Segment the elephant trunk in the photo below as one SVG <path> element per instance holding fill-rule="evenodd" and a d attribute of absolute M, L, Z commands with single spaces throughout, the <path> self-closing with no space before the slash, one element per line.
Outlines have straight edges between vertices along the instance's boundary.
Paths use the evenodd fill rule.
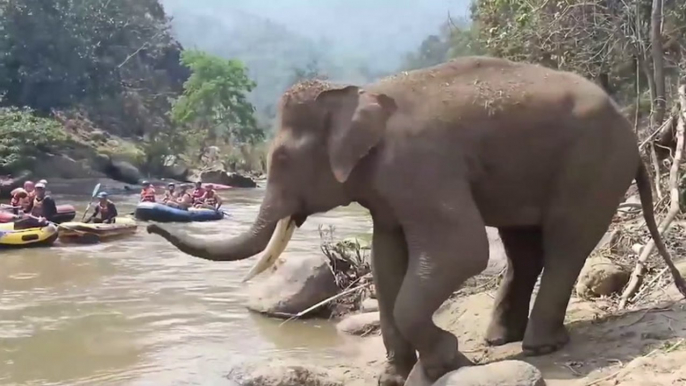
<path fill-rule="evenodd" d="M 177 233 L 169 230 L 165 227 L 157 224 L 150 224 L 147 228 L 148 233 L 158 234 L 182 251 L 193 256 L 213 261 L 233 261 L 246 259 L 264 251 L 262 256 L 243 280 L 247 281 L 272 266 L 285 249 L 296 227 L 300 225 L 290 214 L 277 221 L 272 220 L 273 207 L 263 204 L 260 213 L 250 229 L 237 237 L 226 240 L 211 241 Z"/>

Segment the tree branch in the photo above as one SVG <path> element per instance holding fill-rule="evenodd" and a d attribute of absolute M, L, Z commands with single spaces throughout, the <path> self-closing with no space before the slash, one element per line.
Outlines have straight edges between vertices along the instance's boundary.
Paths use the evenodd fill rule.
<path fill-rule="evenodd" d="M 681 111 L 677 128 L 677 147 L 670 170 L 669 183 L 670 181 L 670 208 L 666 216 L 658 229 L 658 232 L 661 236 L 668 228 L 677 214 L 680 210 L 679 200 L 678 179 L 679 170 L 682 156 L 684 141 L 684 127 L 686 123 L 686 85 L 679 86 L 679 96 L 681 107 Z M 625 307 L 629 300 L 636 292 L 640 286 L 645 272 L 645 264 L 648 258 L 655 246 L 655 240 L 651 239 L 641 252 L 629 283 L 622 294 L 619 306 L 620 309 Z M 663 256 L 674 278 L 676 285 L 681 293 L 685 295 L 684 281 L 679 272 L 667 258 Z"/>

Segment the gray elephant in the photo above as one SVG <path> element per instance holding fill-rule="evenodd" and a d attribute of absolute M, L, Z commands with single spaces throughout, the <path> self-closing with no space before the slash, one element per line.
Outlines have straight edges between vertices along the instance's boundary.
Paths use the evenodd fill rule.
<path fill-rule="evenodd" d="M 174 232 L 156 224 L 148 225 L 148 232 L 160 235 L 185 253 L 213 261 L 244 260 L 265 250 L 249 277 L 266 269 L 282 252 L 295 227 L 301 226 L 308 216 L 356 201 L 370 211 L 373 219 L 373 273 L 379 301 L 383 341 L 387 350 L 387 367 L 378 382 L 382 385 L 401 385 L 418 358 L 426 375 L 432 380 L 471 362 L 458 351 L 457 337 L 435 326 L 432 314 L 468 278 L 481 272 L 487 265 L 489 248 L 485 226 L 498 227 L 510 264 L 500 287 L 485 340 L 494 346 L 521 340 L 525 353 L 538 356 L 560 349 L 570 339 L 563 323 L 573 286 L 588 255 L 603 235 L 632 180 L 636 179 L 647 225 L 683 294 L 686 289 L 658 234 L 653 215 L 652 194 L 645 166 L 641 162 L 632 128 L 608 95 L 598 86 L 577 75 L 528 64 L 487 57 L 465 57 L 433 67 L 391 76 L 363 87 L 334 85 L 319 81 L 302 82 L 284 93 L 279 104 L 280 126 L 270 150 L 266 192 L 256 220 L 249 230 L 235 238 L 210 242 Z M 534 284 L 543 270 L 540 289 L 529 317 L 529 306 Z"/>

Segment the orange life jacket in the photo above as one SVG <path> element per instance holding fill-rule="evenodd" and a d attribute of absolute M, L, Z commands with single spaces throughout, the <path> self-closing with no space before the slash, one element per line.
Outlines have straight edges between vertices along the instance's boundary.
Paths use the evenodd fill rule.
<path fill-rule="evenodd" d="M 204 195 L 206 205 L 214 206 L 215 205 L 217 201 L 216 198 L 216 194 L 214 190 L 207 190 L 205 196 Z"/>
<path fill-rule="evenodd" d="M 204 188 L 200 187 L 202 188 L 197 188 L 193 191 L 192 195 L 192 199 L 197 200 L 201 198 L 205 195 L 206 192 Z"/>
<path fill-rule="evenodd" d="M 20 197 L 19 194 L 16 194 L 12 196 L 10 203 L 11 206 L 15 207 L 20 206 L 25 207 L 26 203 L 27 200 L 28 202 L 28 198 L 27 196 L 23 197 Z"/>
<path fill-rule="evenodd" d="M 166 190 L 165 193 L 163 200 L 163 202 L 173 201 L 174 198 L 178 195 L 176 191 L 172 192 L 168 190 Z"/>
<path fill-rule="evenodd" d="M 143 188 L 141 192 L 141 202 L 155 202 L 155 190 L 152 186 L 148 188 Z"/>

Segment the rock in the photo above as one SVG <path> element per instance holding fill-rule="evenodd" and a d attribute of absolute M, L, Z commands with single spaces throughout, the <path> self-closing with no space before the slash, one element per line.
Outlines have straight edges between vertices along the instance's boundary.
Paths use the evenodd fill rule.
<path fill-rule="evenodd" d="M 107 173 L 110 178 L 130 184 L 138 184 L 142 178 L 141 174 L 137 167 L 126 161 L 112 161 L 107 169 L 108 171 Z"/>
<path fill-rule="evenodd" d="M 363 301 L 360 308 L 362 312 L 374 312 L 379 310 L 378 303 L 379 302 L 375 299 L 369 298 Z"/>
<path fill-rule="evenodd" d="M 594 257 L 587 260 L 579 276 L 576 286 L 577 295 L 583 298 L 589 298 L 601 296 L 607 296 L 620 291 L 628 283 L 630 272 L 626 269 L 616 264 L 612 260 L 602 257 Z"/>
<path fill-rule="evenodd" d="M 91 168 L 86 161 L 77 161 L 65 155 L 44 155 L 36 161 L 34 168 L 35 172 L 35 178 L 58 179 L 100 178 L 105 176 L 103 174 Z"/>
<path fill-rule="evenodd" d="M 339 290 L 332 273 L 324 257 L 319 255 L 310 256 L 294 256 L 281 260 L 267 272 L 273 272 L 270 276 L 256 282 L 250 286 L 247 308 L 253 311 L 277 317 L 288 317 L 304 310 L 324 300 L 337 294 Z M 314 311 L 307 316 L 315 316 Z M 266 276 L 266 272 L 259 276 Z"/>
<path fill-rule="evenodd" d="M 206 183 L 226 185 L 228 186 L 244 188 L 253 188 L 257 186 L 256 182 L 252 178 L 241 175 L 237 173 L 228 173 L 222 170 L 211 170 L 207 171 L 201 172 L 199 177 L 202 183 Z"/>
<path fill-rule="evenodd" d="M 227 376 L 229 380 L 241 386 L 342 386 L 345 384 L 342 376 L 331 370 L 316 366 L 310 365 L 305 366 L 279 361 L 270 360 L 268 361 L 245 365 L 232 369 Z"/>
<path fill-rule="evenodd" d="M 90 139 L 97 142 L 105 142 L 109 137 L 110 139 L 110 134 L 102 130 L 96 129 L 89 134 Z"/>
<path fill-rule="evenodd" d="M 336 326 L 337 330 L 344 333 L 359 336 L 364 336 L 377 333 L 380 329 L 380 316 L 379 312 L 368 312 L 364 313 L 349 315 L 342 319 Z"/>
<path fill-rule="evenodd" d="M 482 365 L 471 366 L 463 367 L 455 371 L 446 374 L 434 383 L 431 383 L 426 377 L 418 362 L 412 370 L 404 386 L 545 386 L 546 384 L 540 371 L 532 365 L 526 362 L 514 360 L 506 360 Z"/>
<path fill-rule="evenodd" d="M 178 164 L 173 165 L 165 166 L 163 170 L 163 177 L 172 179 L 180 181 L 188 181 L 188 176 L 191 170 L 186 166 Z"/>

